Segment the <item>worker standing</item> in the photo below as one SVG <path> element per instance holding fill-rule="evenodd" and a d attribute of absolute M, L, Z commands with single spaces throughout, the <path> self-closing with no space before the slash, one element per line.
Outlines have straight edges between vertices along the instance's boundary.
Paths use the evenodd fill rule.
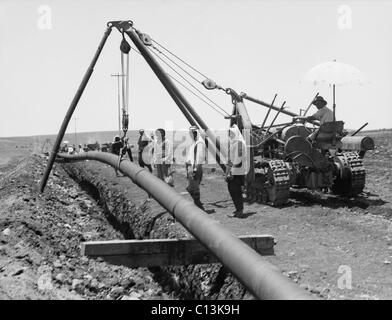
<path fill-rule="evenodd" d="M 72 146 L 68 146 L 68 154 L 73 154 L 74 152 L 74 147 Z"/>
<path fill-rule="evenodd" d="M 123 147 L 123 144 L 121 140 L 120 136 L 116 135 L 114 138 L 114 141 L 112 142 L 111 149 L 111 153 L 116 155 L 120 155 L 120 152 Z"/>
<path fill-rule="evenodd" d="M 133 158 L 132 154 L 131 149 L 133 146 L 134 145 L 129 145 L 129 138 L 126 138 L 122 140 L 123 142 L 122 152 L 122 156 L 123 156 L 127 153 L 130 161 L 133 162 Z"/>
<path fill-rule="evenodd" d="M 138 160 L 139 166 L 143 168 L 147 167 L 151 174 L 152 172 L 151 160 L 152 144 L 153 140 L 145 133 L 144 129 L 140 129 L 139 131 L 138 148 Z"/>
<path fill-rule="evenodd" d="M 168 184 L 173 187 L 174 185 L 172 167 L 173 152 L 171 144 L 167 138 L 166 140 L 166 133 L 164 129 L 160 128 L 155 131 L 156 140 L 154 144 L 153 154 L 153 158 L 154 166 L 156 169 L 156 174 L 158 178 L 164 181 Z"/>
<path fill-rule="evenodd" d="M 236 217 L 240 218 L 243 217 L 243 204 L 242 187 L 244 183 L 247 168 L 246 163 L 247 159 L 246 144 L 237 125 L 234 124 L 229 130 L 228 164 L 226 170 L 226 180 L 228 184 L 228 189 L 236 210 L 233 212 L 233 216 L 230 215 L 230 217 Z"/>
<path fill-rule="evenodd" d="M 123 142 L 121 140 L 120 136 L 116 135 L 114 138 L 114 140 L 111 146 L 111 153 L 116 155 L 120 156 L 120 153 L 123 147 Z M 117 168 L 115 168 L 116 177 L 117 176 L 119 176 Z"/>
<path fill-rule="evenodd" d="M 204 141 L 200 134 L 200 132 L 197 127 L 193 126 L 190 129 L 190 134 L 192 142 L 188 150 L 186 164 L 185 162 L 187 175 L 188 185 L 186 189 L 192 197 L 195 203 L 200 209 L 205 210 L 203 205 L 200 199 L 200 184 L 202 180 L 203 170 L 203 165 L 205 162 L 205 150 L 206 146 Z"/>

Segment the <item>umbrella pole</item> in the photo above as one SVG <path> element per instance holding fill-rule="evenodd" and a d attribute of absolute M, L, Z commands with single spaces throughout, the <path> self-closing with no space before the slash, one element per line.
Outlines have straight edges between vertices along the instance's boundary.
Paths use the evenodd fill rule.
<path fill-rule="evenodd" d="M 333 119 L 334 123 L 336 121 L 335 110 L 336 106 L 335 99 L 335 84 L 333 84 Z"/>
<path fill-rule="evenodd" d="M 333 84 L 333 121 L 334 123 L 332 146 L 335 146 L 336 144 L 336 128 L 335 123 L 336 119 L 335 112 L 336 107 L 335 98 L 335 84 Z"/>

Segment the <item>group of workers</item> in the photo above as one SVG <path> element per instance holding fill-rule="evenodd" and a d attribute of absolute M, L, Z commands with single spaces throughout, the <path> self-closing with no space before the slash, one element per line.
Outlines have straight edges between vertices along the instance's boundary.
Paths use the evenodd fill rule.
<path fill-rule="evenodd" d="M 138 148 L 138 162 L 139 166 L 147 168 L 152 174 L 155 170 L 155 175 L 173 188 L 174 182 L 173 176 L 174 170 L 173 146 L 169 139 L 167 139 L 165 130 L 159 127 L 152 136 L 147 135 L 143 128 L 139 130 L 139 136 L 137 144 Z M 242 186 L 244 182 L 246 154 L 246 144 L 237 126 L 233 125 L 229 130 L 229 138 L 228 161 L 226 165 L 226 180 L 228 184 L 228 189 L 236 209 L 231 217 L 241 217 L 243 214 L 243 205 Z M 201 209 L 205 211 L 200 195 L 200 186 L 203 175 L 203 166 L 206 162 L 206 145 L 202 136 L 202 132 L 196 127 L 192 126 L 189 130 L 190 136 L 192 141 L 187 151 L 185 166 L 188 184 L 186 189 L 192 197 L 195 204 Z M 121 136 L 116 136 L 111 148 L 111 152 L 121 157 L 128 154 L 130 160 L 133 161 L 132 152 L 127 140 L 119 138 Z M 115 174 L 118 175 L 117 169 Z"/>
<path fill-rule="evenodd" d="M 156 130 L 154 135 L 148 136 L 143 129 L 139 129 L 138 150 L 138 162 L 141 167 L 146 167 L 152 174 L 154 166 L 156 176 L 171 186 L 174 187 L 173 172 L 174 174 L 173 164 L 174 160 L 173 155 L 173 147 L 170 141 L 167 139 L 165 130 L 161 128 Z M 247 172 L 247 145 L 237 125 L 233 124 L 229 129 L 228 133 L 229 137 L 228 142 L 228 154 L 225 174 L 229 192 L 235 207 L 235 211 L 228 216 L 242 218 L 244 214 L 243 190 L 242 190 Z M 188 184 L 186 189 L 192 197 L 195 204 L 201 209 L 205 211 L 200 195 L 200 186 L 203 175 L 203 166 L 206 160 L 206 146 L 201 130 L 193 126 L 189 130 L 190 136 L 192 141 L 187 151 L 185 166 Z M 306 121 L 319 120 L 321 124 L 334 121 L 332 111 L 326 107 L 327 103 L 320 95 L 311 103 L 317 107 L 318 111 L 311 116 L 305 117 L 301 117 Z M 127 153 L 131 161 L 133 161 L 132 152 L 127 139 L 122 139 L 117 135 L 112 145 L 112 153 L 123 156 Z M 308 138 L 313 139 L 317 132 Z"/>

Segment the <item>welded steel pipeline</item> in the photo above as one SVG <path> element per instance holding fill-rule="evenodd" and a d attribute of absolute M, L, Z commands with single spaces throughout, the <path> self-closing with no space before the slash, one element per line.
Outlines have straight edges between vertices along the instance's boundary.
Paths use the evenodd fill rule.
<path fill-rule="evenodd" d="M 263 259 L 258 253 L 239 239 L 232 235 L 216 221 L 212 220 L 207 214 L 191 202 L 187 200 L 164 182 L 153 175 L 148 171 L 129 161 L 125 160 L 120 163 L 118 170 L 130 178 L 137 185 L 147 192 L 170 213 L 199 241 L 216 256 L 219 260 L 257 299 L 280 299 L 284 300 L 301 299 L 312 299 L 307 293 L 281 274 L 277 268 Z M 88 152 L 74 155 L 58 154 L 60 158 L 72 160 L 95 160 L 116 167 L 118 162 L 118 156 L 109 153 L 99 152 Z"/>

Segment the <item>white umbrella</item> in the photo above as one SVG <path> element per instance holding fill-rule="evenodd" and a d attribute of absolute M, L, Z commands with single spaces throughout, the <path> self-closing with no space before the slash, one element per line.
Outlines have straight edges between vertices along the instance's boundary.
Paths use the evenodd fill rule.
<path fill-rule="evenodd" d="M 335 86 L 348 85 L 363 85 L 367 83 L 364 77 L 358 69 L 350 65 L 349 65 L 335 61 L 322 63 L 315 66 L 307 72 L 304 78 L 303 82 L 310 83 L 314 85 L 326 84 L 333 87 L 333 106 L 334 122 L 335 120 L 335 110 L 336 106 L 335 101 Z"/>

